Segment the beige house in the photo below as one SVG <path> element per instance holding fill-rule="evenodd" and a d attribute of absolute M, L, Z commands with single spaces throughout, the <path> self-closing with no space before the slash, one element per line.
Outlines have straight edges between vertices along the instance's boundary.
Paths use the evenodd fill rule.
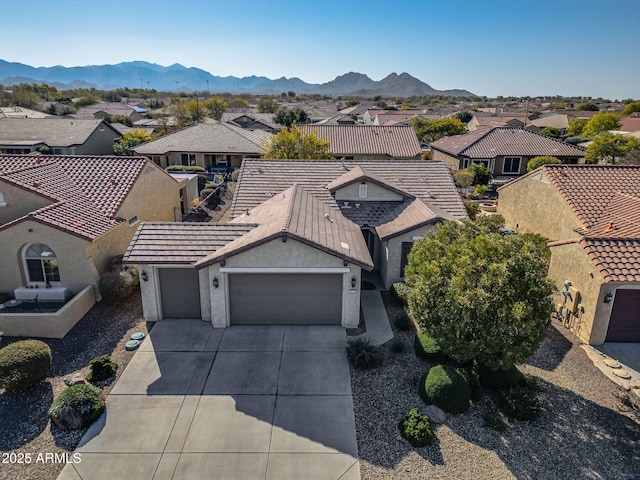
<path fill-rule="evenodd" d="M 202 318 L 217 327 L 244 324 L 331 324 L 353 327 L 358 324 L 362 269 L 378 272 L 387 287 L 401 279 L 411 245 L 443 220 L 466 218 L 466 213 L 446 168 L 441 163 L 409 160 L 342 162 L 327 160 L 245 160 L 242 165 L 228 224 L 181 224 L 145 223 L 140 227 L 125 256 L 125 262 L 137 265 L 144 275 L 141 287 L 145 317 L 150 320 L 165 318 Z"/>
<path fill-rule="evenodd" d="M 557 284 L 559 292 L 556 298 L 559 313 L 565 324 L 584 342 L 597 345 L 607 342 L 640 342 L 640 166 L 590 165 L 546 165 L 500 188 L 498 213 L 504 217 L 507 226 L 521 233 L 537 233 L 551 240 L 551 259 L 549 275 Z"/>
<path fill-rule="evenodd" d="M 519 128 L 503 127 L 493 127 L 473 131 L 467 134 L 445 137 L 431 143 L 431 158 L 445 163 L 450 170 L 455 171 L 467 168 L 474 163 L 479 163 L 491 170 L 495 179 L 502 180 L 511 179 L 527 173 L 527 163 L 533 158 L 539 156 L 553 156 L 568 164 L 579 163 L 584 163 L 584 150 L 575 146 L 543 135 Z"/>
<path fill-rule="evenodd" d="M 40 301 L 61 301 L 90 287 L 96 300 L 101 298 L 98 286 L 101 274 L 108 268 L 113 257 L 123 255 L 140 221 L 175 221 L 180 219 L 179 186 L 168 174 L 145 158 L 129 157 L 6 156 L 0 154 L 0 291 L 19 299 L 29 299 L 37 294 Z"/>

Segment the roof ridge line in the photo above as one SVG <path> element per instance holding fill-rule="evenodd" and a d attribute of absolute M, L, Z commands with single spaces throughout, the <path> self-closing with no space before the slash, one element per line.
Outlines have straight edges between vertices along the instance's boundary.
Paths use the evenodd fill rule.
<path fill-rule="evenodd" d="M 283 233 L 288 233 L 290 228 L 291 223 L 293 216 L 293 212 L 296 195 L 297 196 L 299 185 L 296 183 L 294 183 L 291 188 L 291 195 L 288 201 L 287 210 L 283 218 L 282 225 L 280 231 Z"/>

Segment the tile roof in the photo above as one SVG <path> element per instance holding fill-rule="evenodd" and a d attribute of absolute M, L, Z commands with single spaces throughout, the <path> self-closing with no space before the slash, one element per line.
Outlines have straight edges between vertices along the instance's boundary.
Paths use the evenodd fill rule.
<path fill-rule="evenodd" d="M 455 188 L 449 172 L 442 162 L 417 160 L 356 160 L 343 162 L 332 160 L 279 160 L 245 159 L 242 164 L 231 209 L 231 218 L 241 215 L 248 209 L 252 209 L 272 196 L 290 187 L 296 183 L 315 195 L 327 198 L 331 195 L 326 186 L 357 166 L 368 174 L 397 187 L 420 199 L 431 208 L 438 208 L 446 219 L 467 218 L 465 209 Z"/>
<path fill-rule="evenodd" d="M 43 142 L 52 147 L 66 147 L 83 144 L 97 128 L 108 128 L 114 131 L 114 139 L 119 134 L 101 119 L 71 119 L 54 117 L 56 118 L 0 118 L 0 144 L 13 144 L 27 141 L 32 144 Z"/>
<path fill-rule="evenodd" d="M 418 158 L 422 153 L 420 145 L 413 127 L 405 125 L 397 126 L 362 125 L 301 125 L 300 128 L 307 132 L 315 132 L 318 137 L 323 137 L 330 142 L 330 152 L 335 156 L 368 155 L 384 155 L 394 158 Z"/>
<path fill-rule="evenodd" d="M 203 152 L 235 154 L 261 154 L 265 151 L 264 145 L 273 135 L 261 130 L 250 131 L 233 125 L 216 122 L 205 122 L 188 127 L 138 146 L 134 148 L 135 153 L 144 155 L 153 154 L 159 155 L 171 152 Z"/>
<path fill-rule="evenodd" d="M 25 216 L 0 226 L 5 229 L 18 222 L 28 219 L 37 221 L 91 240 L 107 232 L 121 220 L 114 217 L 133 185 L 148 163 L 147 158 L 133 157 L 107 157 L 75 156 L 0 155 L 0 182 L 6 182 L 50 200 L 52 204 L 30 213 Z"/>
<path fill-rule="evenodd" d="M 625 132 L 636 132 L 640 131 L 640 117 L 635 117 L 629 116 L 621 119 L 619 124 L 621 125 L 619 130 Z"/>
<path fill-rule="evenodd" d="M 376 227 L 376 230 L 381 240 L 386 240 L 423 226 L 436 223 L 444 219 L 440 215 L 426 205 L 418 198 L 404 204 L 401 211 L 395 213 L 395 218 L 384 224 Z"/>
<path fill-rule="evenodd" d="M 193 264 L 235 239 L 245 234 L 257 226 L 257 224 L 236 224 L 196 223 L 155 223 L 143 222 L 136 232 L 124 256 L 124 261 L 133 264 Z"/>
<path fill-rule="evenodd" d="M 364 169 L 360 165 L 356 165 L 350 170 L 326 185 L 326 188 L 332 193 L 349 185 L 363 181 L 366 181 L 377 184 L 406 197 L 414 197 L 410 193 L 398 186 L 392 181 L 380 178 L 376 175 L 369 172 Z"/>
<path fill-rule="evenodd" d="M 472 158 L 492 158 L 503 155 L 534 156 L 548 155 L 558 157 L 584 157 L 584 150 L 575 146 L 543 135 L 519 128 L 494 127 L 489 129 L 475 131 L 471 133 L 443 138 L 431 143 L 431 148 L 455 155 L 460 155 Z"/>
<path fill-rule="evenodd" d="M 98 113 L 103 112 L 113 116 L 117 115 L 128 116 L 132 115 L 135 112 L 140 112 L 139 107 L 135 108 L 126 104 L 118 102 L 98 102 L 81 108 L 73 115 L 79 118 L 91 117 Z M 147 110 L 141 109 L 143 113 Z"/>
<path fill-rule="evenodd" d="M 278 238 L 291 238 L 346 260 L 370 271 L 374 266 L 359 226 L 344 217 L 333 200 L 329 197 L 320 198 L 295 183 L 294 185 L 254 208 L 247 214 L 234 218 L 230 223 L 239 225 L 246 224 L 259 224 L 245 234 L 231 241 L 196 263 L 196 268 L 201 268 L 242 252 L 259 245 Z"/>
<path fill-rule="evenodd" d="M 584 238 L 580 243 L 603 277 L 606 282 L 640 282 L 640 240 L 610 239 L 596 239 Z"/>

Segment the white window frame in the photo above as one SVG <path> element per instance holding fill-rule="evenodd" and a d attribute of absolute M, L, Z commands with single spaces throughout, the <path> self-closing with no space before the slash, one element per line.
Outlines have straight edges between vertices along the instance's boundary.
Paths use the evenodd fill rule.
<path fill-rule="evenodd" d="M 522 157 L 520 156 L 505 156 L 504 158 L 503 156 L 502 174 L 504 175 L 515 174 L 519 174 L 521 170 L 522 166 Z M 506 168 L 507 159 L 512 159 L 510 160 L 517 159 L 518 161 L 518 167 L 516 171 L 507 171 Z"/>
<path fill-rule="evenodd" d="M 59 280 L 48 280 L 43 260 L 56 260 L 57 276 L 60 279 L 59 263 L 55 252 L 48 245 L 35 242 L 36 243 L 31 243 L 25 246 L 23 250 L 23 263 L 25 271 L 25 277 L 27 280 L 28 285 L 37 285 L 42 287 L 46 286 L 47 281 L 54 286 L 61 286 L 61 281 Z M 42 270 L 44 281 L 34 280 L 31 279 L 29 271 L 28 260 L 39 260 Z M 41 256 L 32 256 L 28 255 L 29 250 L 36 245 L 41 245 L 47 248 L 51 252 L 53 256 L 49 258 Z"/>

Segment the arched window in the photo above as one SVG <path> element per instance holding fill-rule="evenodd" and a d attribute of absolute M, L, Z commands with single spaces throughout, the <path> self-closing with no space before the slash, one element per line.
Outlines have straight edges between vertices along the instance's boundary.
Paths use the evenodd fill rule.
<path fill-rule="evenodd" d="M 26 250 L 25 259 L 27 270 L 28 281 L 31 283 L 42 282 L 60 282 L 60 278 L 57 259 L 55 254 L 51 248 L 43 244 L 33 244 Z"/>

